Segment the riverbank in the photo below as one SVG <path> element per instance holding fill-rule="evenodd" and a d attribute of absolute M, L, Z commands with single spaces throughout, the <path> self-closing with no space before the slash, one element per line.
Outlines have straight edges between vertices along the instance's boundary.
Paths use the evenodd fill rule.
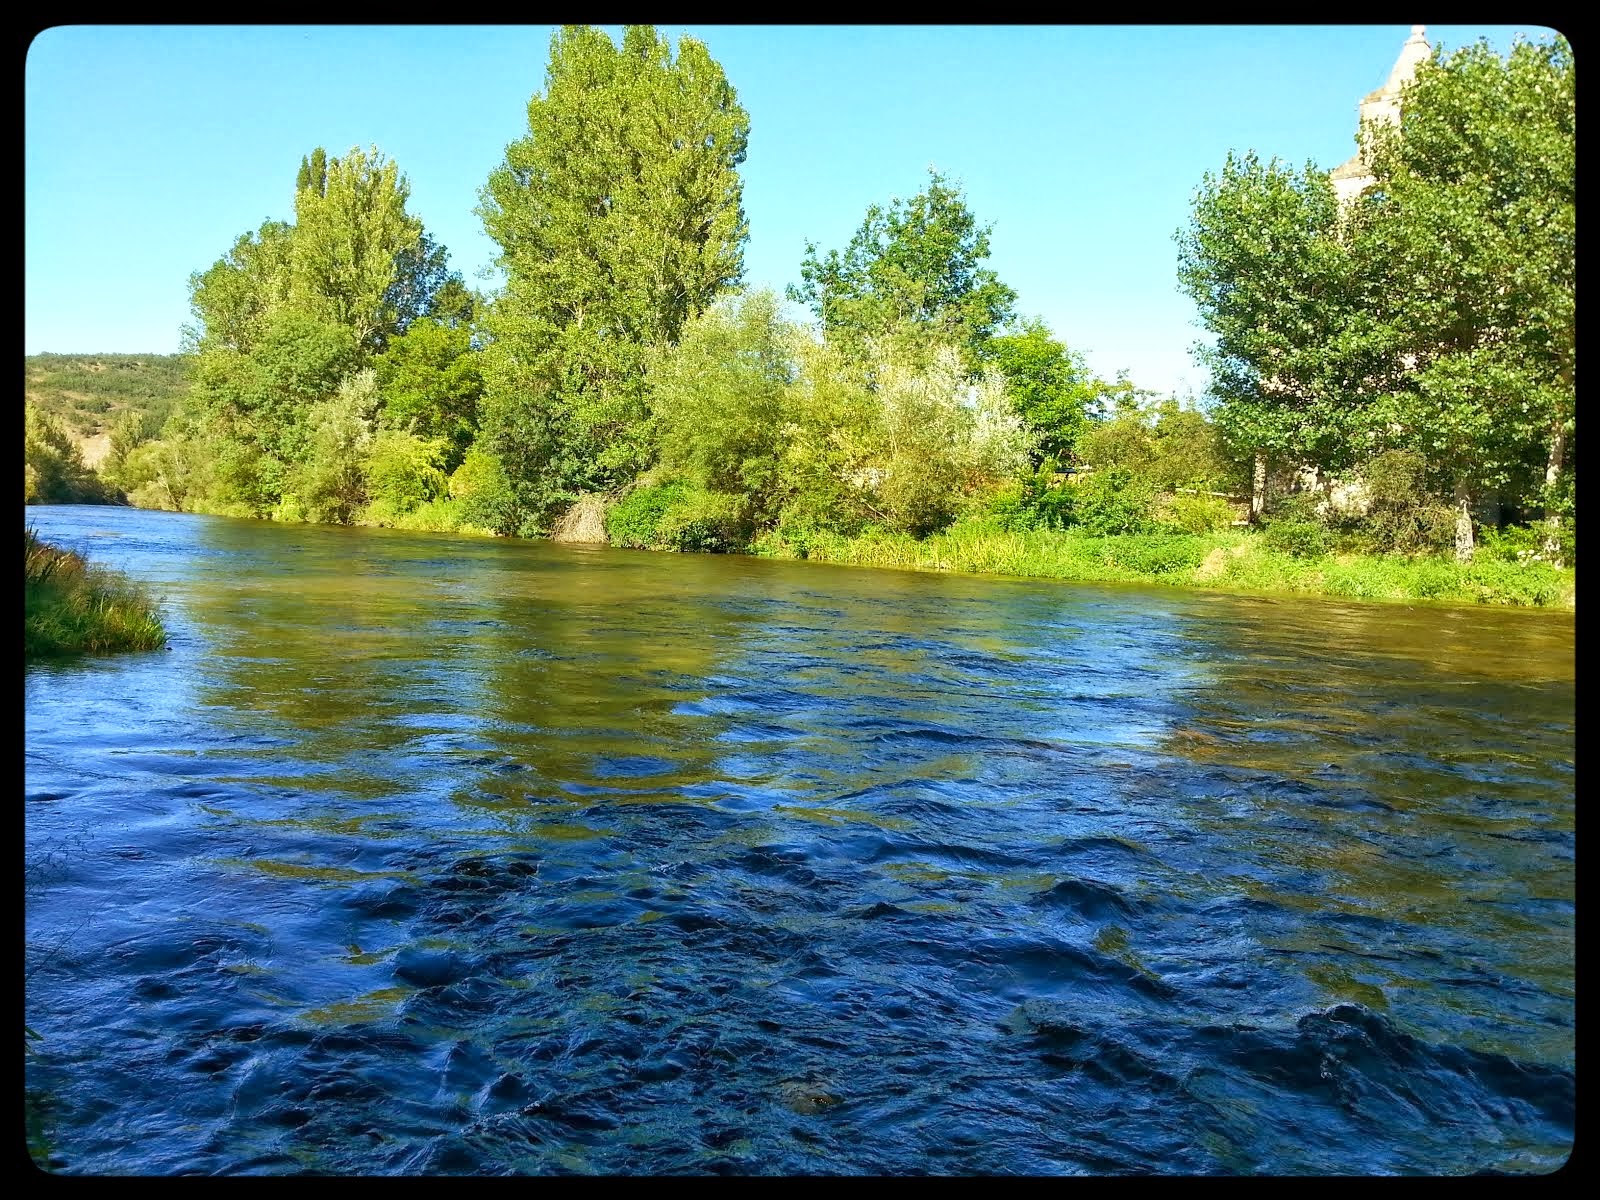
<path fill-rule="evenodd" d="M 1483 546 L 1473 562 L 1464 565 L 1443 557 L 1328 553 L 1299 556 L 1274 547 L 1260 531 L 1235 529 L 1205 534 L 1165 533 L 1095 537 L 1070 530 L 1004 531 L 979 521 L 967 521 L 922 539 L 873 531 L 851 538 L 821 533 L 799 542 L 769 532 L 755 539 L 744 552 L 760 557 L 804 559 L 849 565 L 1054 579 L 1069 582 L 1124 582 L 1245 593 L 1269 593 L 1390 601 L 1434 601 L 1575 610 L 1575 571 L 1536 561 L 1516 561 Z M 402 515 L 356 521 L 357 525 L 483 537 L 496 536 L 463 520 L 460 502 L 440 499 Z"/>
<path fill-rule="evenodd" d="M 157 649 L 166 644 L 166 635 L 149 597 L 132 582 L 87 562 L 81 555 L 41 541 L 31 529 L 25 529 L 25 660 L 90 653 Z"/>
<path fill-rule="evenodd" d="M 798 546 L 770 536 L 751 548 L 757 554 L 859 565 L 1058 579 L 1077 582 L 1132 582 L 1236 592 L 1284 593 L 1370 600 L 1423 600 L 1494 605 L 1574 609 L 1576 572 L 1540 562 L 1514 562 L 1482 555 L 1467 565 L 1443 558 L 1331 554 L 1296 556 L 1272 547 L 1261 533 L 1238 530 L 1199 535 L 1177 533 L 1096 537 L 1066 531 L 1005 532 L 977 523 L 965 523 L 922 539 L 873 532 L 853 539 L 821 534 Z"/>

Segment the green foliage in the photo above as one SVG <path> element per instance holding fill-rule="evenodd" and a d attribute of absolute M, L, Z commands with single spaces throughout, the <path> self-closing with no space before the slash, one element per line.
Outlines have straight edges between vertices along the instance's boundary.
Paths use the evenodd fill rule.
<path fill-rule="evenodd" d="M 483 387 L 479 352 L 471 347 L 471 331 L 463 326 L 450 326 L 432 317 L 414 321 L 403 334 L 390 340 L 387 350 L 374 363 L 383 408 L 382 421 L 387 427 L 409 431 L 424 439 L 442 439 L 449 447 L 444 467 L 450 471 L 460 464 L 477 431 L 479 405 Z"/>
<path fill-rule="evenodd" d="M 1378 455 L 1363 466 L 1362 474 L 1371 499 L 1366 516 L 1354 524 L 1367 549 L 1383 552 L 1413 553 L 1445 551 L 1453 547 L 1456 516 L 1451 508 L 1437 502 L 1427 485 L 1426 460 L 1414 451 L 1397 450 Z"/>
<path fill-rule="evenodd" d="M 1161 515 L 1162 523 L 1189 534 L 1205 534 L 1228 529 L 1233 522 L 1235 511 L 1234 505 L 1224 498 L 1206 495 L 1176 494 L 1168 500 Z"/>
<path fill-rule="evenodd" d="M 365 482 L 370 504 L 367 519 L 396 518 L 446 494 L 449 480 L 443 467 L 449 448 L 441 439 L 425 439 L 403 430 L 379 429 L 371 440 L 365 465 Z"/>
<path fill-rule="evenodd" d="M 1328 534 L 1324 526 L 1314 521 L 1294 520 L 1276 520 L 1267 525 L 1264 536 L 1266 544 L 1269 548 L 1296 558 L 1312 558 L 1327 554 L 1329 546 Z"/>
<path fill-rule="evenodd" d="M 25 404 L 25 503 L 69 503 L 102 502 L 106 494 L 98 479 L 84 464 L 78 447 L 58 421 L 47 413 L 29 404 Z"/>
<path fill-rule="evenodd" d="M 1023 472 L 990 495 L 986 507 L 986 515 L 998 528 L 1020 532 L 1035 529 L 1064 529 L 1074 523 L 1074 489 L 1069 485 L 1057 481 L 1048 461 L 1035 470 Z"/>
<path fill-rule="evenodd" d="M 1084 533 L 1094 536 L 1147 533 L 1154 530 L 1155 490 L 1146 479 L 1123 467 L 1111 467 L 1093 473 L 1074 484 L 1073 511 L 1077 525 Z"/>
<path fill-rule="evenodd" d="M 893 340 L 875 345 L 869 426 L 860 432 L 857 448 L 864 452 L 854 480 L 868 493 L 864 505 L 888 530 L 922 536 L 949 523 L 959 508 L 961 496 L 982 492 L 1014 474 L 1027 462 L 1032 440 L 1007 400 L 1004 383 L 998 372 L 988 372 L 975 383 L 969 382 L 959 351 L 951 346 L 935 348 L 923 362 L 902 356 Z"/>
<path fill-rule="evenodd" d="M 1201 564 L 1212 545 L 1204 538 L 1163 533 L 1106 537 L 1101 546 L 1107 562 L 1143 576 L 1162 576 L 1182 572 L 1191 572 Z"/>
<path fill-rule="evenodd" d="M 625 548 L 650 549 L 659 545 L 658 530 L 666 513 L 682 498 L 688 489 L 681 483 L 635 487 L 607 511 L 605 521 L 608 537 L 613 545 Z"/>
<path fill-rule="evenodd" d="M 681 38 L 676 51 L 650 27 L 627 26 L 620 48 L 598 29 L 566 26 L 553 37 L 544 91 L 528 102 L 528 135 L 512 143 L 480 195 L 485 230 L 498 243 L 507 286 L 489 316 L 484 430 L 507 473 L 526 520 L 538 525 L 580 491 L 604 490 L 632 479 L 649 461 L 643 376 L 652 353 L 676 341 L 685 325 L 741 274 L 746 228 L 737 166 L 744 160 L 749 123 L 720 67 L 697 40 Z"/>
<path fill-rule="evenodd" d="M 927 188 L 909 201 L 894 199 L 887 209 L 874 203 L 843 253 L 833 250 L 819 260 L 815 243 L 808 243 L 801 269 L 802 285 L 789 287 L 789 298 L 809 305 L 829 336 L 859 343 L 898 331 L 920 342 L 961 347 L 970 368 L 981 362 L 992 335 L 1012 317 L 1016 293 L 981 263 L 989 257 L 991 226 L 979 226 L 958 188 L 933 170 Z"/>
<path fill-rule="evenodd" d="M 743 497 L 691 487 L 683 489 L 661 515 L 655 529 L 656 547 L 688 552 L 726 552 L 742 549 L 749 540 L 752 529 Z"/>
<path fill-rule="evenodd" d="M 306 417 L 306 450 L 295 464 L 291 481 L 293 505 L 305 515 L 298 518 L 323 523 L 350 523 L 368 499 L 366 469 L 373 446 L 377 400 L 375 375 L 368 369 L 349 378 L 334 396 L 313 405 Z"/>
<path fill-rule="evenodd" d="M 1140 404 L 1139 397 L 1149 395 L 1130 388 L 1123 392 L 1113 413 L 1088 424 L 1078 440 L 1078 458 L 1091 469 L 1124 468 L 1142 477 L 1157 489 L 1170 490 L 1181 488 L 1212 490 L 1238 483 L 1240 473 L 1222 445 L 1216 428 L 1201 411 L 1183 407 L 1176 398 L 1168 397 L 1152 404 Z"/>
<path fill-rule="evenodd" d="M 1077 441 L 1106 394 L 1106 385 L 1094 377 L 1080 355 L 1074 354 L 1052 335 L 1042 319 L 1025 319 L 1015 332 L 989 338 L 986 350 L 989 361 L 1001 372 L 1013 407 L 1035 438 L 1035 464 L 1047 459 L 1063 464 L 1072 461 Z"/>
<path fill-rule="evenodd" d="M 1204 352 L 1218 398 L 1217 425 L 1235 451 L 1309 463 L 1340 474 L 1387 448 L 1422 454 L 1433 501 L 1492 489 L 1519 508 L 1536 504 L 1545 476 L 1570 473 L 1574 421 L 1575 171 L 1574 75 L 1570 46 L 1558 36 L 1542 44 L 1519 42 L 1504 59 L 1483 43 L 1421 65 L 1401 97 L 1401 124 L 1365 129 L 1362 149 L 1376 182 L 1342 213 L 1326 177 L 1310 165 L 1300 172 L 1231 154 L 1220 176 L 1206 176 L 1180 241 L 1180 279 L 1216 341 Z"/>
<path fill-rule="evenodd" d="M 163 647 L 167 639 L 147 594 L 128 580 L 88 564 L 82 556 L 39 540 L 31 528 L 25 530 L 24 606 L 25 610 L 25 659 L 127 650 L 149 650 Z"/>
<path fill-rule="evenodd" d="M 466 524 L 498 534 L 515 534 L 519 532 L 517 505 L 509 482 L 498 460 L 483 446 L 475 444 L 467 452 L 460 466 L 451 474 L 448 484 L 449 497 L 460 504 L 461 519 Z"/>
<path fill-rule="evenodd" d="M 295 196 L 296 220 L 290 238 L 288 304 L 298 312 L 349 331 L 362 354 L 380 350 L 389 334 L 397 331 L 426 305 L 429 272 L 442 273 L 442 256 L 435 265 L 429 254 L 443 255 L 431 242 L 423 247 L 421 223 L 406 213 L 409 183 L 377 148 L 352 147 L 342 158 L 327 159 L 323 186 L 298 189 Z M 403 265 L 408 273 L 399 292 L 393 291 Z"/>
<path fill-rule="evenodd" d="M 757 292 L 716 305 L 688 324 L 679 343 L 665 354 L 650 374 L 649 395 L 655 423 L 661 471 L 671 477 L 691 481 L 703 489 L 747 496 L 760 518 L 775 516 L 784 498 L 785 427 L 796 404 L 793 393 L 798 375 L 797 330 L 782 318 L 779 299 L 771 292 Z"/>
<path fill-rule="evenodd" d="M 255 232 L 241 235 L 227 254 L 205 271 L 189 276 L 190 305 L 196 322 L 185 330 L 186 349 L 197 349 L 201 344 L 248 354 L 253 347 L 264 320 L 287 304 L 290 285 L 292 226 L 284 222 L 268 220 Z"/>

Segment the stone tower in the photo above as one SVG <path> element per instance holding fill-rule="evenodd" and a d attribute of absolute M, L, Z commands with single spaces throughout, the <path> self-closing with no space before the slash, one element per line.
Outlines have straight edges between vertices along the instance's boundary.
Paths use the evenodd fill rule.
<path fill-rule="evenodd" d="M 1424 25 L 1414 25 L 1385 83 L 1362 100 L 1359 105 L 1359 123 L 1362 128 L 1374 123 L 1397 125 L 1400 120 L 1400 97 L 1402 89 L 1414 76 L 1418 65 L 1430 56 L 1431 48 L 1424 36 Z M 1375 181 L 1360 151 L 1330 173 L 1330 178 L 1341 205 L 1349 203 Z"/>

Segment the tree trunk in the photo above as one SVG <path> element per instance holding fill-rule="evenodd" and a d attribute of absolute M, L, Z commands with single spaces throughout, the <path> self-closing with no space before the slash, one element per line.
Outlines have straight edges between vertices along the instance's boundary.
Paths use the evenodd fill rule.
<path fill-rule="evenodd" d="M 1457 477 L 1454 495 L 1456 512 L 1455 531 L 1455 554 L 1457 562 L 1466 563 L 1472 559 L 1474 548 L 1472 520 L 1470 508 L 1470 497 L 1465 477 Z"/>
<path fill-rule="evenodd" d="M 1564 466 L 1565 434 L 1564 423 L 1558 421 L 1552 432 L 1552 439 L 1548 455 L 1545 488 L 1547 502 L 1554 498 L 1554 492 Z M 1560 549 L 1559 536 L 1561 523 L 1559 514 L 1547 509 L 1545 538 L 1543 550 L 1544 557 L 1558 568 L 1564 565 Z"/>
<path fill-rule="evenodd" d="M 1258 451 L 1255 456 L 1254 463 L 1253 488 L 1250 509 L 1250 520 L 1252 524 L 1260 524 L 1266 500 L 1267 474 L 1267 463 L 1265 453 Z"/>

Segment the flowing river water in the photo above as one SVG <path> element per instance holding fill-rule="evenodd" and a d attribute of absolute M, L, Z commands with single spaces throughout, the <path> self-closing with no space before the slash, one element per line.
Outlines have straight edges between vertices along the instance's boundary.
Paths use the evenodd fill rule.
<path fill-rule="evenodd" d="M 1574 618 L 1569 614 L 1268 599 L 262 523 L 112 508 L 29 508 L 37 532 L 143 581 L 162 599 L 170 648 L 26 669 L 26 1019 L 39 1037 L 26 1074 L 60 1173 L 1446 1173 L 1550 1171 L 1571 1151 L 1574 1108 Z"/>

